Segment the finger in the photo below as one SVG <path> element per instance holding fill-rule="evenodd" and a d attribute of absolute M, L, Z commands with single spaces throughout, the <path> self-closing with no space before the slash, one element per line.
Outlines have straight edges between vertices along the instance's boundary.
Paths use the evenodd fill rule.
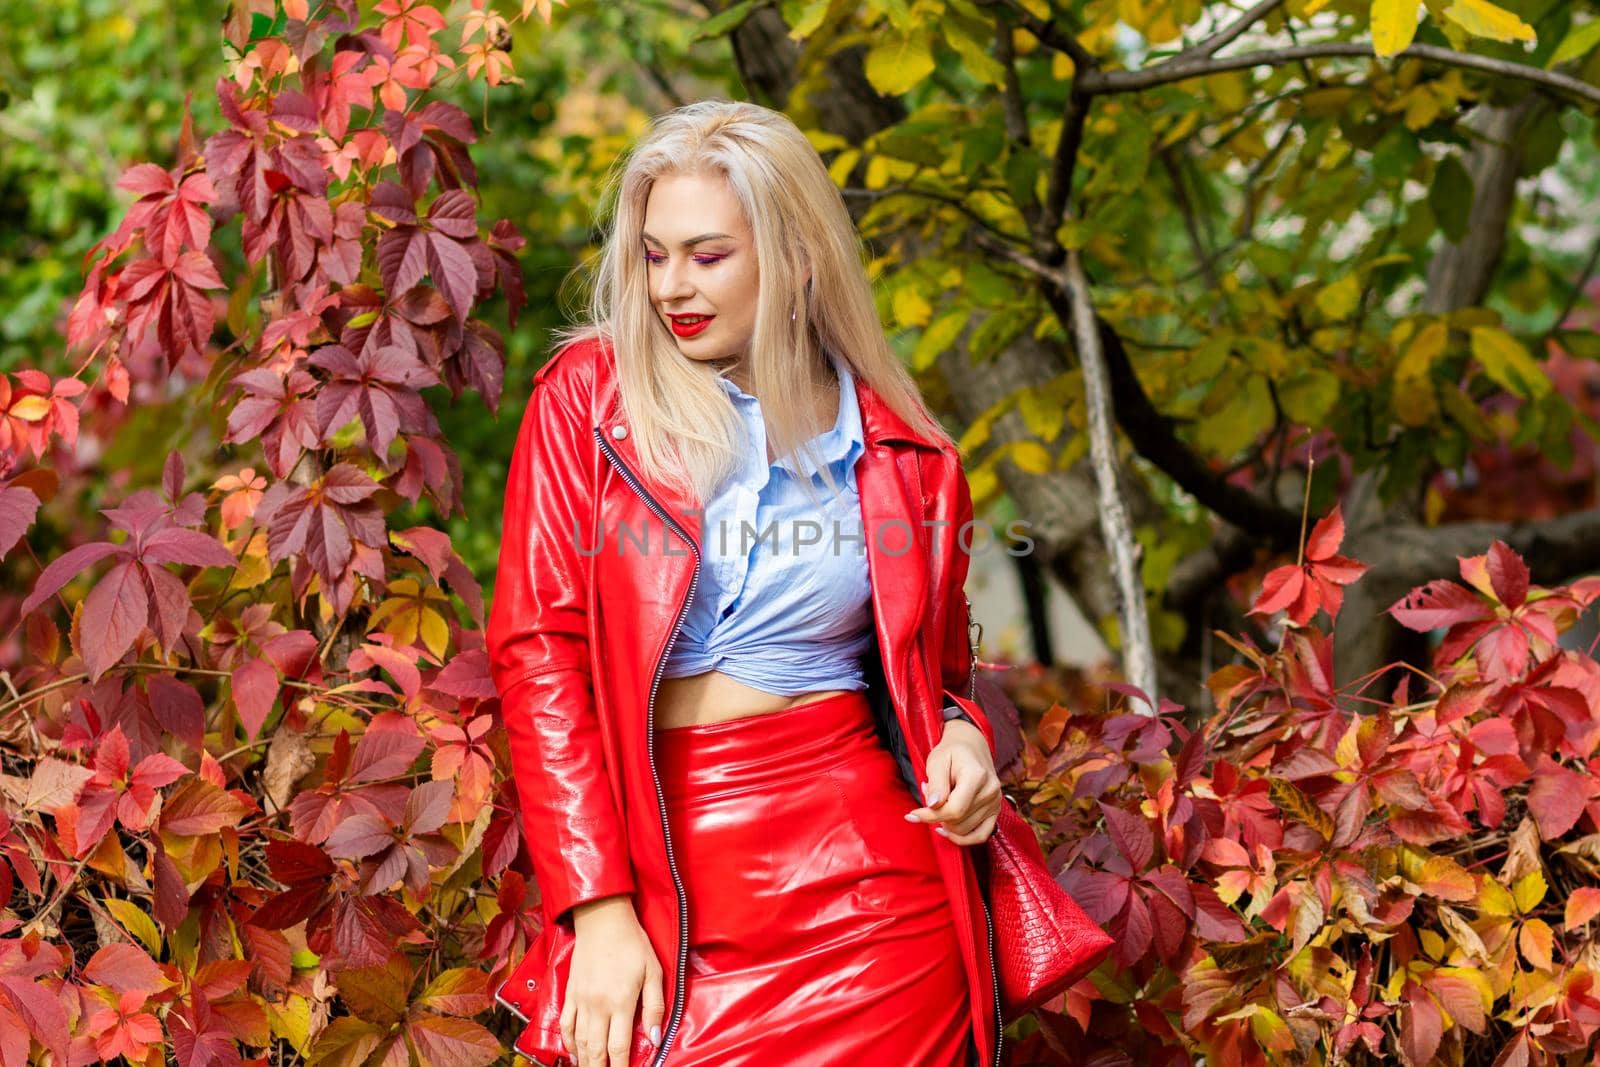
<path fill-rule="evenodd" d="M 930 806 L 936 820 L 946 824 L 966 818 L 980 808 L 976 797 L 986 783 L 987 775 L 982 767 L 964 760 L 957 761 L 952 788 L 942 803 Z"/>
<path fill-rule="evenodd" d="M 566 1045 L 566 1053 L 574 1059 L 578 1056 L 578 1003 L 568 996 L 562 1006 L 562 1045 Z"/>
<path fill-rule="evenodd" d="M 583 1014 L 580 1020 L 582 1024 L 580 1031 L 580 1060 L 579 1067 L 606 1067 L 605 1058 L 609 1024 L 609 1015 L 599 1011 L 590 1011 Z"/>
<path fill-rule="evenodd" d="M 984 818 L 972 832 L 964 834 L 948 832 L 942 827 L 937 827 L 936 831 L 953 843 L 958 845 L 967 846 L 982 844 L 990 837 L 997 822 L 997 812 L 996 815 Z"/>
<path fill-rule="evenodd" d="M 643 1028 L 653 1044 L 659 1047 L 662 1038 L 661 1029 L 665 1016 L 663 974 L 657 966 L 647 972 L 642 994 L 641 1007 L 642 1005 L 641 1019 Z"/>
<path fill-rule="evenodd" d="M 607 1045 L 608 1056 L 604 1062 L 611 1067 L 629 1067 L 629 1055 L 631 1050 L 632 1026 L 632 1012 L 619 1012 L 611 1016 Z"/>

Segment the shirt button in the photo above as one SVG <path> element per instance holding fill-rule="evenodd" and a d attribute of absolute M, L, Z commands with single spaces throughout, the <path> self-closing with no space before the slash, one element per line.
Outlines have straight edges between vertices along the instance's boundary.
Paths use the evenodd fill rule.
<path fill-rule="evenodd" d="M 619 439 L 626 438 L 628 431 L 625 425 L 619 424 L 613 427 L 612 432 L 614 438 Z"/>

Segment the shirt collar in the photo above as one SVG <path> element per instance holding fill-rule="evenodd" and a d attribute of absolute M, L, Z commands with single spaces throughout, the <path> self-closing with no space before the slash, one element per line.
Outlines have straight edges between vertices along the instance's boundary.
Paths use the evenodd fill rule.
<path fill-rule="evenodd" d="M 854 376 L 843 362 L 829 352 L 828 357 L 839 379 L 839 407 L 833 427 L 815 438 L 813 443 L 822 462 L 831 465 L 842 460 L 853 461 L 854 457 L 864 450 L 863 427 Z M 731 397 L 755 400 L 723 375 L 717 375 L 717 381 Z M 814 474 L 818 469 L 802 455 L 799 468 L 807 474 Z M 775 464 L 795 473 L 796 467 L 785 458 Z M 853 467 L 853 462 L 847 462 L 846 471 Z"/>

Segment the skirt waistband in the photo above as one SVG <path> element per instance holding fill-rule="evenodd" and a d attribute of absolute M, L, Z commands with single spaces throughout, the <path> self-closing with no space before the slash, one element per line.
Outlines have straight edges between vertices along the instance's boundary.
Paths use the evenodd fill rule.
<path fill-rule="evenodd" d="M 806 777 L 858 755 L 864 745 L 880 749 L 869 704 L 864 693 L 856 690 L 774 712 L 758 713 L 719 722 L 655 730 L 656 757 L 664 792 L 669 794 L 696 793 L 779 785 L 787 780 Z"/>

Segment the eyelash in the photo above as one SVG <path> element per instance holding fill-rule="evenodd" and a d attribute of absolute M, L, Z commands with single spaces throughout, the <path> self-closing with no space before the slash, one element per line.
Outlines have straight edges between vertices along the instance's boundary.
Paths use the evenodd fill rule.
<path fill-rule="evenodd" d="M 695 256 L 693 258 L 695 263 L 708 266 L 720 262 L 726 256 L 719 256 L 707 257 Z M 647 252 L 644 256 L 646 262 L 652 265 L 658 265 L 664 257 L 657 253 L 651 253 Z"/>

